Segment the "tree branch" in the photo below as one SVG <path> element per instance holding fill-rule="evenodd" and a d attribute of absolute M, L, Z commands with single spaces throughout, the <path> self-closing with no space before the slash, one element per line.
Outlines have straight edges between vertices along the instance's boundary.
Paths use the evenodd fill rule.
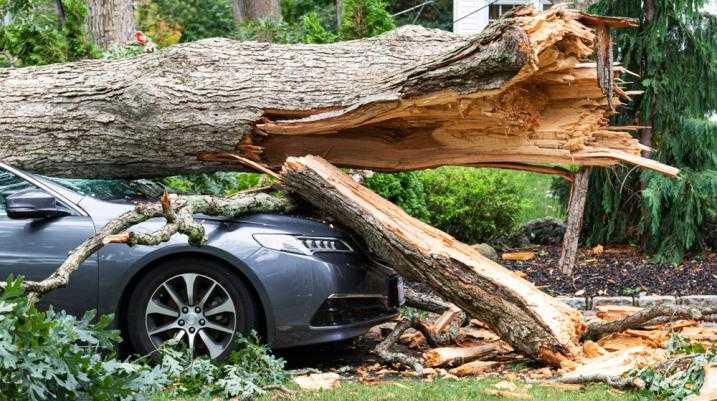
<path fill-rule="evenodd" d="M 665 317 L 675 320 L 680 319 L 689 319 L 700 320 L 711 315 L 717 314 L 717 306 L 700 307 L 680 305 L 659 304 L 635 313 L 618 320 L 602 323 L 593 323 L 589 325 L 582 337 L 583 340 L 596 340 L 605 335 L 616 332 L 620 332 L 629 329 L 639 327 L 658 318 Z"/>
<path fill-rule="evenodd" d="M 222 198 L 210 196 L 187 196 L 169 195 L 165 193 L 160 202 L 141 204 L 106 224 L 102 229 L 71 251 L 63 264 L 48 277 L 40 281 L 26 281 L 23 286 L 28 293 L 29 302 L 35 303 L 45 294 L 55 289 L 66 286 L 72 273 L 89 257 L 104 246 L 111 243 L 125 243 L 130 246 L 139 245 L 157 245 L 168 240 L 176 233 L 186 234 L 191 245 L 200 246 L 206 243 L 205 232 L 202 224 L 196 221 L 193 216 L 199 214 L 218 216 L 236 217 L 251 212 L 265 212 L 286 213 L 294 209 L 294 203 L 290 198 L 273 196 L 263 193 L 252 193 L 242 194 L 232 198 Z M 163 227 L 152 233 L 125 232 L 130 228 L 147 220 L 163 216 L 167 222 Z M 6 283 L 0 282 L 0 289 L 5 289 Z"/>

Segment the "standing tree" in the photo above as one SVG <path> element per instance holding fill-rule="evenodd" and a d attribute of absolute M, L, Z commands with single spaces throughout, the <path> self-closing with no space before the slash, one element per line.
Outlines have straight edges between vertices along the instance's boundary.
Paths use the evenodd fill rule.
<path fill-rule="evenodd" d="M 255 20 L 270 19 L 277 20 L 281 20 L 281 6 L 279 0 L 232 0 L 232 5 L 235 21 L 238 23 Z"/>
<path fill-rule="evenodd" d="M 107 49 L 113 45 L 123 45 L 130 41 L 136 29 L 134 19 L 134 9 L 132 0 L 88 0 L 89 12 L 87 25 L 93 39 L 94 43 L 103 49 Z"/>
<path fill-rule="evenodd" d="M 717 244 L 717 125 L 707 119 L 717 108 L 717 20 L 715 16 L 701 12 L 707 0 L 602 0 L 589 8 L 594 13 L 640 18 L 640 29 L 617 31 L 614 54 L 623 65 L 641 75 L 632 86 L 645 92 L 641 97 L 637 97 L 615 117 L 617 123 L 642 125 L 641 143 L 653 148 L 651 157 L 682 169 L 681 180 L 665 179 L 659 175 L 622 167 L 611 170 L 597 169 L 592 173 L 585 223 L 589 243 L 622 242 L 637 237 L 648 252 L 655 253 L 660 259 L 678 262 L 686 252 L 700 250 Z"/>

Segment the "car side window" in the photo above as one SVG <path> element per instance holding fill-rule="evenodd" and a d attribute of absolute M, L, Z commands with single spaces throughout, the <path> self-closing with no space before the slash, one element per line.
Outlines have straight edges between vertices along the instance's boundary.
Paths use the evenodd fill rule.
<path fill-rule="evenodd" d="M 0 217 L 6 217 L 6 197 L 22 190 L 35 187 L 33 184 L 7 171 L 0 169 Z"/>

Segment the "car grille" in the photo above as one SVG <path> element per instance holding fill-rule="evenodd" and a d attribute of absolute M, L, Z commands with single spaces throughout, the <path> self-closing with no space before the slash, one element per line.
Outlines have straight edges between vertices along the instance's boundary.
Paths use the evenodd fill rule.
<path fill-rule="evenodd" d="M 356 296 L 356 297 L 349 296 L 343 297 L 330 297 L 323 303 L 312 319 L 311 325 L 316 327 L 337 326 L 363 322 L 375 319 L 396 313 L 398 309 L 389 306 L 386 298 L 381 296 L 369 297 Z"/>

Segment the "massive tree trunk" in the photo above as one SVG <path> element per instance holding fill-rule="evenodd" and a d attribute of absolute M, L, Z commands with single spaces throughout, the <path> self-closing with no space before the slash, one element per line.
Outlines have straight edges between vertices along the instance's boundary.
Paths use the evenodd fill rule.
<path fill-rule="evenodd" d="M 558 366 L 563 360 L 575 358 L 580 353 L 579 338 L 585 327 L 580 313 L 537 289 L 533 284 L 521 278 L 502 266 L 484 257 L 475 249 L 456 240 L 452 237 L 407 215 L 403 210 L 357 183 L 321 158 L 307 156 L 300 158 L 288 158 L 282 171 L 284 185 L 294 191 L 353 230 L 365 241 L 368 248 L 379 257 L 385 260 L 406 278 L 426 283 L 448 300 L 456 304 L 472 317 L 478 318 L 487 324 L 503 339 L 518 351 Z"/>
<path fill-rule="evenodd" d="M 123 45 L 130 41 L 135 30 L 133 0 L 88 0 L 88 29 L 94 42 L 102 49 L 106 49 L 113 45 Z"/>
<path fill-rule="evenodd" d="M 259 20 L 266 19 L 281 20 L 281 8 L 279 0 L 231 0 L 235 21 L 238 23 L 251 20 Z"/>
<path fill-rule="evenodd" d="M 595 65 L 578 63 L 591 54 L 596 38 L 590 25 L 626 26 L 630 21 L 590 16 L 568 10 L 551 10 L 540 15 L 527 7 L 489 26 L 483 33 L 472 38 L 418 27 L 404 27 L 378 37 L 326 45 L 282 45 L 214 39 L 185 44 L 126 60 L 92 61 L 19 69 L 0 69 L 0 161 L 39 173 L 80 177 L 146 177 L 236 168 L 234 161 L 218 159 L 215 154 L 229 151 L 278 169 L 287 156 L 315 153 L 340 166 L 389 171 L 425 168 L 448 164 L 481 164 L 523 166 L 527 163 L 572 163 L 598 166 L 625 161 L 675 176 L 677 169 L 640 157 L 641 145 L 620 127 L 607 127 L 610 108 L 597 82 Z"/>

